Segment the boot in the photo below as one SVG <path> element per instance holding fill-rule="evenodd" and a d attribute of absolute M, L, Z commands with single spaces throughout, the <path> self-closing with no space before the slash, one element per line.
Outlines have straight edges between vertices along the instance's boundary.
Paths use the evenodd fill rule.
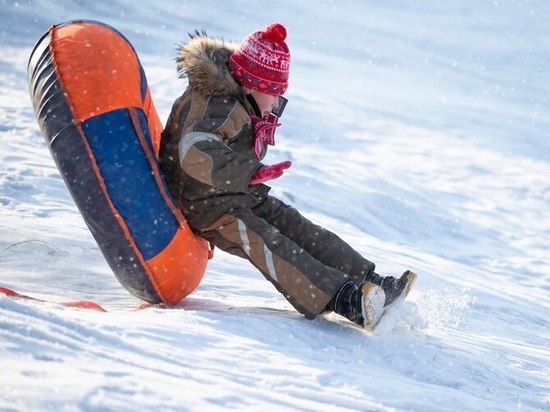
<path fill-rule="evenodd" d="M 401 277 L 397 279 L 391 276 L 386 277 L 382 277 L 374 273 L 370 275 L 368 280 L 363 281 L 359 286 L 355 285 L 353 281 L 349 280 L 340 288 L 331 301 L 329 305 L 330 309 L 355 323 L 363 326 L 368 330 L 373 330 L 380 320 L 386 309 L 395 303 L 404 299 L 407 295 L 416 279 L 416 273 L 409 271 L 405 271 Z"/>
<path fill-rule="evenodd" d="M 408 295 L 415 281 L 417 276 L 413 271 L 406 270 L 399 279 L 392 276 L 383 277 L 373 272 L 368 278 L 366 278 L 362 284 L 367 283 L 373 283 L 379 286 L 384 290 L 385 298 L 384 307 L 392 305 L 396 300 L 402 296 L 404 298 Z"/>
<path fill-rule="evenodd" d="M 371 282 L 364 282 L 359 288 L 352 280 L 348 280 L 338 291 L 329 304 L 329 308 L 335 312 L 345 317 L 351 321 L 368 329 L 372 330 L 382 316 L 385 299 L 385 293 L 381 287 Z"/>

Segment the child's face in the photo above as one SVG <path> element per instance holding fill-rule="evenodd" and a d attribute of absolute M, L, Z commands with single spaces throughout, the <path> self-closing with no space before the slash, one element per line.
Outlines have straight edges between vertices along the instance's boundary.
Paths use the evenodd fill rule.
<path fill-rule="evenodd" d="M 273 109 L 279 107 L 279 96 L 275 96 L 266 94 L 255 90 L 251 90 L 250 92 L 254 98 L 262 114 L 262 118 L 265 118 L 268 114 L 272 112 Z"/>

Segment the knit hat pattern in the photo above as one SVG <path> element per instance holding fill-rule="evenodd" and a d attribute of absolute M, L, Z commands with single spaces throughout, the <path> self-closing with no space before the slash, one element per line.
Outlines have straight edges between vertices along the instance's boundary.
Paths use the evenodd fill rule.
<path fill-rule="evenodd" d="M 252 33 L 245 38 L 239 47 L 229 58 L 228 64 L 232 75 L 240 84 L 254 90 L 271 95 L 283 95 L 288 87 L 290 60 L 289 48 L 285 42 L 286 36 L 286 28 L 277 22 L 269 26 L 263 31 L 259 31 Z"/>

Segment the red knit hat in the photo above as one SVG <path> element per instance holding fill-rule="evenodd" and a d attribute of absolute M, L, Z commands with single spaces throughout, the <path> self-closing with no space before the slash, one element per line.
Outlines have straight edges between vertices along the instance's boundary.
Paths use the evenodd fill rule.
<path fill-rule="evenodd" d="M 286 37 L 286 28 L 277 22 L 269 26 L 263 31 L 257 31 L 247 36 L 236 51 L 229 58 L 228 64 L 233 77 L 244 86 L 260 92 L 272 95 L 283 95 L 288 86 L 290 55 L 288 47 L 284 41 Z"/>

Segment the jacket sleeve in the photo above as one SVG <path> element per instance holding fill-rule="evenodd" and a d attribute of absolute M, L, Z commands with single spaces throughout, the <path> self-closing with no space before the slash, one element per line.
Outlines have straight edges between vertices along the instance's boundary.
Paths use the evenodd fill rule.
<path fill-rule="evenodd" d="M 178 149 L 180 164 L 186 174 L 202 183 L 227 192 L 244 193 L 249 191 L 250 179 L 253 174 L 262 164 L 257 160 L 244 154 L 234 151 L 215 134 L 206 132 L 191 132 L 184 136 L 179 143 Z"/>

